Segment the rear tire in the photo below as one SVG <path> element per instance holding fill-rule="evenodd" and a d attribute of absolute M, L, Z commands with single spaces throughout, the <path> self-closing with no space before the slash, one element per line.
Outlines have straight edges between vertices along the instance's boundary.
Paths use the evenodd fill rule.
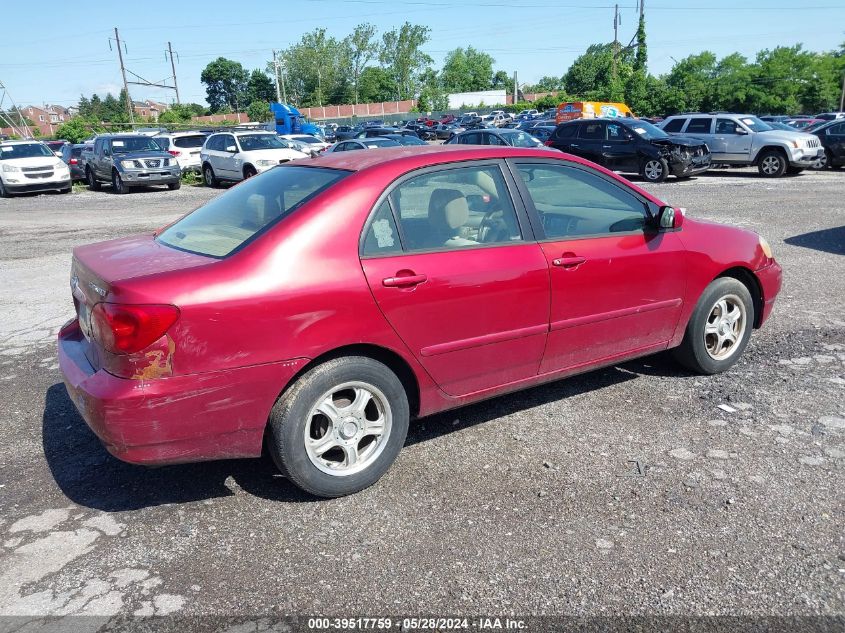
<path fill-rule="evenodd" d="M 316 496 L 332 498 L 355 493 L 373 484 L 389 469 L 404 445 L 409 423 L 409 407 L 406 392 L 399 378 L 385 365 L 367 357 L 342 357 L 322 363 L 308 371 L 286 390 L 270 412 L 268 444 L 269 451 L 280 471 L 298 487 Z"/>
<path fill-rule="evenodd" d="M 769 178 L 781 177 L 786 173 L 788 166 L 785 156 L 779 150 L 766 150 L 760 157 L 758 163 L 758 172 L 764 177 L 771 177 Z"/>
<path fill-rule="evenodd" d="M 216 188 L 219 186 L 219 182 L 215 175 L 212 167 L 208 164 L 204 165 L 202 170 L 203 176 L 204 181 L 207 186 L 211 188 Z"/>
<path fill-rule="evenodd" d="M 700 297 L 689 321 L 681 345 L 672 351 L 676 360 L 689 370 L 702 374 L 714 374 L 724 372 L 736 363 L 749 341 L 755 317 L 753 300 L 747 287 L 736 278 L 724 277 L 715 280 L 709 284 Z"/>
<path fill-rule="evenodd" d="M 88 168 L 86 171 L 86 178 L 88 186 L 91 191 L 101 191 L 101 183 L 96 178 L 92 169 Z"/>
<path fill-rule="evenodd" d="M 640 172 L 642 177 L 649 182 L 656 183 L 662 182 L 668 177 L 668 164 L 666 160 L 661 158 L 648 158 L 643 161 Z"/>

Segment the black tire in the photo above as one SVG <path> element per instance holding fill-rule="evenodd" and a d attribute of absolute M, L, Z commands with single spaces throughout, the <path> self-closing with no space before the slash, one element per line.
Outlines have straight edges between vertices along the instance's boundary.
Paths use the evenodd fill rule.
<path fill-rule="evenodd" d="M 249 179 L 257 174 L 257 170 L 251 165 L 246 165 L 243 170 L 243 175 L 244 179 Z"/>
<path fill-rule="evenodd" d="M 169 190 L 177 190 L 181 188 L 181 180 L 174 183 L 169 183 L 167 186 Z"/>
<path fill-rule="evenodd" d="M 761 176 L 770 178 L 781 177 L 785 174 L 789 166 L 786 157 L 781 151 L 772 149 L 773 150 L 767 150 L 760 155 L 758 162 L 758 171 Z"/>
<path fill-rule="evenodd" d="M 112 189 L 115 194 L 124 195 L 129 193 L 129 188 L 125 184 L 122 179 L 118 171 L 114 170 L 112 174 Z"/>
<path fill-rule="evenodd" d="M 0 180 L 0 198 L 9 198 L 11 197 L 11 193 L 6 189 L 2 182 L 2 180 Z"/>
<path fill-rule="evenodd" d="M 787 170 L 787 174 L 792 175 L 797 175 L 801 173 L 806 169 L 802 167 L 794 167 L 790 166 Z"/>
<path fill-rule="evenodd" d="M 316 496 L 331 498 L 355 493 L 372 485 L 386 472 L 395 460 L 405 442 L 409 420 L 409 407 L 406 392 L 400 380 L 388 367 L 368 357 L 340 357 L 316 366 L 305 373 L 283 393 L 271 412 L 269 421 L 268 448 L 279 470 L 298 487 Z M 306 429 L 313 438 L 314 424 L 321 422 L 319 414 L 311 416 L 312 411 L 326 394 L 337 388 L 343 394 L 342 386 L 352 381 L 374 388 L 384 397 L 390 421 L 388 434 L 381 448 L 375 447 L 379 451 L 362 470 L 344 475 L 331 474 L 315 464 L 305 447 Z M 323 456 L 337 450 L 346 464 L 345 452 L 339 446 L 326 451 Z M 367 436 L 354 440 L 356 446 L 366 446 Z M 324 431 L 324 437 L 332 433 L 332 427 Z M 322 422 L 330 424 L 329 417 L 323 416 Z M 341 438 L 339 430 L 334 436 Z"/>
<path fill-rule="evenodd" d="M 92 169 L 88 168 L 86 171 L 86 178 L 88 186 L 91 191 L 101 191 L 101 184 L 99 180 L 97 180 Z"/>
<path fill-rule="evenodd" d="M 63 194 L 67 194 L 71 193 L 72 189 L 72 186 L 60 190 L 60 193 Z"/>
<path fill-rule="evenodd" d="M 211 188 L 216 188 L 219 186 L 219 182 L 210 164 L 205 164 L 202 169 L 203 178 L 206 185 Z"/>
<path fill-rule="evenodd" d="M 662 182 L 667 178 L 669 170 L 667 160 L 660 158 L 647 158 L 642 161 L 640 174 L 646 181 L 656 183 Z"/>
<path fill-rule="evenodd" d="M 739 280 L 729 277 L 723 277 L 715 280 L 709 284 L 700 297 L 689 321 L 681 345 L 673 350 L 673 354 L 677 361 L 691 371 L 702 374 L 714 374 L 724 372 L 736 363 L 749 341 L 755 318 L 754 305 L 749 289 Z M 742 330 L 731 348 L 729 354 L 722 358 L 716 358 L 708 349 L 708 345 L 713 346 L 712 337 L 709 344 L 705 328 L 713 325 L 712 319 L 720 300 L 737 301 L 736 306 L 742 310 Z M 721 340 L 721 335 L 710 334 L 716 337 Z"/>
<path fill-rule="evenodd" d="M 814 170 L 819 171 L 823 170 L 831 166 L 831 157 L 829 152 L 826 149 L 821 157 L 820 157 L 810 165 L 810 169 Z"/>

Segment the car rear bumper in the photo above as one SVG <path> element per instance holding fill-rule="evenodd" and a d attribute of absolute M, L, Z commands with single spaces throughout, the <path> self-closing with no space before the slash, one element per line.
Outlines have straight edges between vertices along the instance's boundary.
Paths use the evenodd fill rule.
<path fill-rule="evenodd" d="M 69 396 L 85 421 L 111 454 L 124 461 L 137 464 L 158 465 L 220 459 L 260 456 L 268 415 L 279 393 L 308 361 L 302 359 L 199 374 L 148 380 L 120 379 L 103 370 L 93 370 L 84 353 L 86 343 L 76 321 L 60 331 L 58 342 L 59 364 Z"/>
<path fill-rule="evenodd" d="M 772 263 L 765 267 L 756 271 L 756 274 L 761 286 L 763 298 L 763 308 L 757 326 L 761 326 L 770 316 L 777 296 L 782 286 L 782 268 L 776 261 L 772 260 Z"/>

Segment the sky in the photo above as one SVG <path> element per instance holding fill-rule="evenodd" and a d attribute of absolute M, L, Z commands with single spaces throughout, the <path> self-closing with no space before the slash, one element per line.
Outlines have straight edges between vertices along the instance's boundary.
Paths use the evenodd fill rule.
<path fill-rule="evenodd" d="M 517 71 L 520 83 L 532 83 L 545 75 L 562 76 L 573 60 L 592 43 L 613 41 L 614 2 L 607 0 L 283 0 L 272 2 L 167 1 L 150 0 L 140 3 L 90 0 L 85 3 L 52 3 L 48 11 L 36 15 L 27 3 L 4 0 L 0 18 L 0 77 L 1 108 L 8 107 L 10 96 L 18 106 L 49 103 L 70 106 L 82 95 L 118 93 L 122 85 L 114 39 L 115 26 L 126 46 L 125 63 L 128 70 L 156 84 L 172 75 L 165 51 L 169 40 L 176 52 L 176 74 L 182 101 L 205 104 L 205 90 L 199 79 L 204 66 L 220 55 L 241 62 L 246 69 L 264 68 L 274 49 L 283 49 L 298 41 L 303 33 L 322 27 L 339 39 L 361 22 L 371 22 L 383 33 L 407 21 L 431 27 L 431 38 L 425 48 L 439 69 L 447 51 L 470 45 L 495 57 L 495 70 Z M 845 0 L 645 0 L 649 69 L 654 75 L 668 72 L 676 60 L 709 49 L 721 57 L 737 51 L 753 60 L 758 50 L 800 43 L 812 51 L 834 50 L 845 41 Z M 637 0 L 620 0 L 619 40 L 627 45 L 637 29 Z M 131 98 L 171 102 L 175 96 L 173 91 L 130 85 Z"/>

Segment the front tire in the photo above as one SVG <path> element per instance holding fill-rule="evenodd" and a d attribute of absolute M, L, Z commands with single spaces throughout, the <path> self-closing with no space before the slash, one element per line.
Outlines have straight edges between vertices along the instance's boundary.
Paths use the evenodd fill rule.
<path fill-rule="evenodd" d="M 724 277 L 712 281 L 703 292 L 691 316 L 681 345 L 673 351 L 675 358 L 685 367 L 699 374 L 714 374 L 724 372 L 737 362 L 749 341 L 755 317 L 753 300 L 747 287 L 736 278 Z"/>
<path fill-rule="evenodd" d="M 666 160 L 661 158 L 648 158 L 643 161 L 641 169 L 641 176 L 649 182 L 656 183 L 662 182 L 668 177 L 668 164 Z"/>
<path fill-rule="evenodd" d="M 8 190 L 7 190 L 3 184 L 1 178 L 0 181 L 0 198 L 9 198 L 12 196 L 11 195 Z"/>
<path fill-rule="evenodd" d="M 250 178 L 256 175 L 257 173 L 256 169 L 254 167 L 247 165 L 243 170 L 243 176 L 245 180 Z"/>
<path fill-rule="evenodd" d="M 788 166 L 785 156 L 779 150 L 769 150 L 761 154 L 758 165 L 758 172 L 764 177 L 771 177 L 769 178 L 781 177 L 786 173 Z"/>
<path fill-rule="evenodd" d="M 167 186 L 169 190 L 177 190 L 181 188 L 181 181 L 178 181 L 174 183 L 169 183 Z"/>
<path fill-rule="evenodd" d="M 125 185 L 118 171 L 114 171 L 112 175 L 112 186 L 113 192 L 120 195 L 124 195 L 129 193 L 129 188 Z"/>
<path fill-rule="evenodd" d="M 406 392 L 399 378 L 385 365 L 367 357 L 341 357 L 316 366 L 299 378 L 278 400 L 270 415 L 268 442 L 270 453 L 282 473 L 300 488 L 316 496 L 332 498 L 355 493 L 375 483 L 392 465 L 404 444 L 409 424 L 409 407 Z"/>
<path fill-rule="evenodd" d="M 825 152 L 816 160 L 809 167 L 814 170 L 823 170 L 827 168 L 831 163 L 831 159 L 826 149 Z"/>

